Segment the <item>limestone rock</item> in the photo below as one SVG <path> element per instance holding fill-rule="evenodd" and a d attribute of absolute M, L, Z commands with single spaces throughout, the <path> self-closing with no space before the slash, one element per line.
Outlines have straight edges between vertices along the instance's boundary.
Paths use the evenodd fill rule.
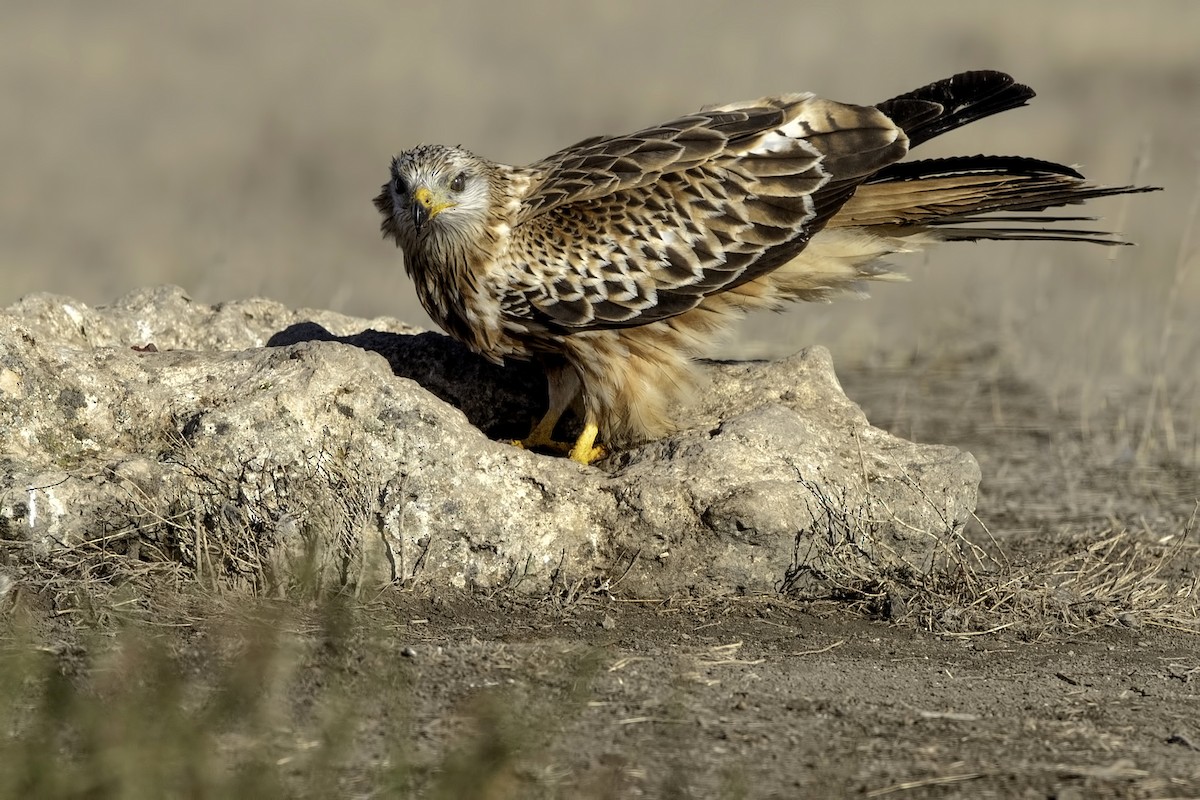
<path fill-rule="evenodd" d="M 447 338 L 390 319 L 358 320 L 329 312 L 291 309 L 262 299 L 201 306 L 173 286 L 137 292 L 108 307 L 90 308 L 63 296 L 31 295 L 0 314 L 0 538 L 24 542 L 31 557 L 82 549 L 135 560 L 176 562 L 199 581 L 271 593 L 314 575 L 326 584 L 367 586 L 389 581 L 545 593 L 573 585 L 650 596 L 737 591 L 807 591 L 884 578 L 893 570 L 929 571 L 958 546 L 956 536 L 973 510 L 980 474 L 973 458 L 952 448 L 908 443 L 872 427 L 838 385 L 828 353 L 816 347 L 775 363 L 710 364 L 709 385 L 678 434 L 612 456 L 593 468 L 516 448 L 505 440 L 522 435 L 545 406 L 545 380 L 529 365 L 494 366 Z"/>

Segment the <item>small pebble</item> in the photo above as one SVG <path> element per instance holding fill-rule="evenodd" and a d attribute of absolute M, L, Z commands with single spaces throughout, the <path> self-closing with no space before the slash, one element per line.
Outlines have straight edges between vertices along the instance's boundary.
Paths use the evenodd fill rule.
<path fill-rule="evenodd" d="M 401 656 L 408 658 L 412 658 L 416 657 L 417 653 L 415 649 L 410 646 L 405 646 L 401 651 Z"/>
<path fill-rule="evenodd" d="M 607 630 L 611 630 L 615 628 L 617 624 L 615 619 L 610 614 L 605 614 L 601 621 L 601 627 Z"/>

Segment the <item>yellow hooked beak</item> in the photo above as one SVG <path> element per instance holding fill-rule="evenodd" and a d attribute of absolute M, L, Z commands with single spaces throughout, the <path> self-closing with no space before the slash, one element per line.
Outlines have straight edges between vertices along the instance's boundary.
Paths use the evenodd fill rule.
<path fill-rule="evenodd" d="M 455 206 L 456 203 L 436 197 L 431 190 L 423 186 L 416 189 L 413 193 L 412 211 L 415 227 L 419 231 L 431 220 L 444 210 Z"/>

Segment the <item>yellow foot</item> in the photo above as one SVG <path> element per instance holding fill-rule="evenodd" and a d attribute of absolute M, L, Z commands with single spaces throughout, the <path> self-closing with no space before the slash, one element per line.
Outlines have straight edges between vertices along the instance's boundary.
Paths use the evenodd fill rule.
<path fill-rule="evenodd" d="M 521 440 L 515 440 L 511 443 L 518 448 L 529 450 L 545 449 L 564 454 L 570 450 L 570 445 L 553 439 L 552 434 L 558 419 L 559 413 L 548 412 L 546 416 L 532 429 L 528 436 Z"/>
<path fill-rule="evenodd" d="M 593 422 L 585 425 L 584 430 L 573 445 L 555 440 L 549 435 L 553 427 L 541 423 L 524 439 L 511 441 L 512 446 L 527 450 L 548 450 L 562 454 L 568 454 L 571 459 L 583 465 L 589 465 L 606 455 L 605 448 L 594 443 L 598 435 L 598 428 Z"/>
<path fill-rule="evenodd" d="M 511 440 L 511 444 L 517 448 L 527 450 L 544 449 L 553 451 L 564 455 L 570 451 L 572 446 L 568 443 L 560 442 L 544 436 L 535 436 L 531 435 L 522 440 Z"/>
<path fill-rule="evenodd" d="M 586 466 L 603 457 L 607 453 L 603 447 L 595 445 L 595 440 L 598 434 L 598 427 L 592 422 L 588 422 L 570 451 L 569 457 L 579 463 Z"/>
<path fill-rule="evenodd" d="M 585 450 L 576 446 L 571 449 L 569 458 L 581 464 L 587 466 L 604 457 L 607 453 L 606 449 L 602 446 L 594 446 Z"/>
<path fill-rule="evenodd" d="M 523 440 L 510 440 L 510 444 L 519 449 L 528 450 L 548 450 L 561 454 L 568 454 L 571 459 L 587 466 L 606 455 L 605 447 L 593 445 L 587 448 L 581 447 L 578 443 L 574 445 L 550 439 L 535 439 L 531 436 Z"/>

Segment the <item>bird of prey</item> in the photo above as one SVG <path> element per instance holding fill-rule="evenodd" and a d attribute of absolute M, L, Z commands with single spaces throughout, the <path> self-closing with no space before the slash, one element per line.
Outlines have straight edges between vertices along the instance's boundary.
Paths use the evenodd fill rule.
<path fill-rule="evenodd" d="M 941 241 L 1004 239 L 1121 243 L 1110 234 L 1068 226 L 1083 217 L 1039 214 L 1046 209 L 1153 188 L 1092 186 L 1072 167 L 1026 157 L 977 155 L 902 162 L 911 147 L 977 120 L 1027 103 L 1035 92 L 999 71 L 961 73 L 872 106 L 846 105 L 803 92 L 711 107 L 631 134 L 588 138 L 526 167 L 487 161 L 459 147 L 420 145 L 396 156 L 375 205 L 382 214 L 382 232 L 399 246 L 423 307 L 445 331 L 497 364 L 510 357 L 541 363 L 549 384 L 549 409 L 521 445 L 559 449 L 585 465 L 611 450 L 668 434 L 693 378 L 691 359 L 736 319 L 752 309 L 778 308 L 792 300 L 824 300 L 865 280 L 898 279 L 879 259 Z M 554 442 L 554 429 L 569 407 L 581 416 L 584 427 L 572 446 Z"/>

